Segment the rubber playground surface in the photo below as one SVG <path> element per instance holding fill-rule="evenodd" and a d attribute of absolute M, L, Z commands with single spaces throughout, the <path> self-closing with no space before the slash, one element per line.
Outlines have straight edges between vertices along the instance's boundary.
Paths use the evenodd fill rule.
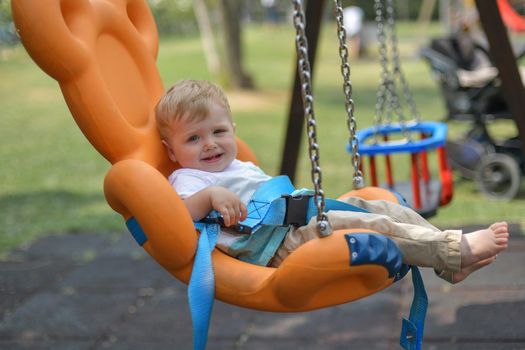
<path fill-rule="evenodd" d="M 0 264 L 0 349 L 30 349 L 77 350 L 100 349 L 192 349 L 191 326 L 185 285 L 171 277 L 136 245 L 130 235 L 123 232 L 105 235 L 88 233 L 48 236 L 11 252 Z M 412 297 L 411 280 L 408 276 L 393 286 L 377 294 L 352 303 L 306 313 L 285 314 L 254 311 L 215 302 L 207 349 L 401 349 L 398 344 L 402 317 L 407 317 Z M 435 277 L 430 269 L 422 269 L 429 300 L 423 349 L 525 349 L 525 237 L 518 225 L 511 225 L 511 238 L 509 247 L 492 265 L 473 275 L 460 285 L 452 286 Z M 466 231 L 478 228 L 469 226 Z"/>

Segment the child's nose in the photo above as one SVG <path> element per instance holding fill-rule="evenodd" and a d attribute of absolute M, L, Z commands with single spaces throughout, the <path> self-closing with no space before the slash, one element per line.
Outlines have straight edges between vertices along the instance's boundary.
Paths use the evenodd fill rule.
<path fill-rule="evenodd" d="M 211 139 L 207 139 L 204 145 L 204 149 L 207 150 L 215 148 L 216 146 L 215 142 Z"/>

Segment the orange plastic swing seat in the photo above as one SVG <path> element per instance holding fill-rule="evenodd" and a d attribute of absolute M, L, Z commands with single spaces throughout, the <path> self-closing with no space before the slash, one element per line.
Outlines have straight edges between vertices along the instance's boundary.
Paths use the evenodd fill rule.
<path fill-rule="evenodd" d="M 108 204 L 126 219 L 135 217 L 148 238 L 143 247 L 156 261 L 178 279 L 187 284 L 190 277 L 196 249 L 198 234 L 182 201 L 167 181 L 167 177 L 176 167 L 169 159 L 160 141 L 154 119 L 154 107 L 163 92 L 163 86 L 156 64 L 158 37 L 154 20 L 145 0 L 12 0 L 13 16 L 23 44 L 32 58 L 44 71 L 58 82 L 70 111 L 83 133 L 91 143 L 112 165 L 105 178 L 104 189 Z M 229 303 L 250 308 L 271 311 L 304 311 L 348 302 L 374 293 L 390 285 L 394 280 L 383 265 L 366 264 L 357 266 L 350 265 L 350 252 L 344 234 L 370 230 L 336 230 L 331 236 L 310 241 L 295 251 L 277 268 L 263 267 L 241 262 L 215 249 L 212 254 L 216 285 L 215 297 Z M 366 188 L 351 194 L 369 199 L 378 198 L 396 200 L 388 191 L 377 188 Z M 254 153 L 239 139 L 239 159 L 257 162 Z"/>

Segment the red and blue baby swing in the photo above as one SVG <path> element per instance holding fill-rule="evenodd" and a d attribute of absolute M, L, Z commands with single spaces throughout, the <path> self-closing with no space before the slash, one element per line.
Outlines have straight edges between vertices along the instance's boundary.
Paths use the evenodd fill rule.
<path fill-rule="evenodd" d="M 155 62 L 158 50 L 158 36 L 153 18 L 145 0 L 12 0 L 13 15 L 18 32 L 25 47 L 35 62 L 58 83 L 73 117 L 88 140 L 112 165 L 105 178 L 104 185 L 105 196 L 110 206 L 123 216 L 135 240 L 163 267 L 179 280 L 190 285 L 188 289 L 194 327 L 194 349 L 205 349 L 210 315 L 214 297 L 228 303 L 258 310 L 282 312 L 300 312 L 346 303 L 378 292 L 404 276 L 408 270 L 395 243 L 383 234 L 365 229 L 332 230 L 324 212 L 339 203 L 324 198 L 322 187 L 307 47 L 303 9 L 301 0 L 293 0 L 297 51 L 309 145 L 315 194 L 309 199 L 306 214 L 317 218 L 320 238 L 310 241 L 297 249 L 277 268 L 258 266 L 237 260 L 213 248 L 217 226 L 196 229 L 184 204 L 167 180 L 167 176 L 179 166 L 170 161 L 162 145 L 155 125 L 154 108 L 164 89 Z M 355 190 L 345 194 L 368 199 L 398 200 L 392 192 L 374 186 L 364 187 L 361 175 L 350 79 L 346 42 L 340 0 L 334 0 L 335 6 L 351 145 Z M 412 267 L 415 294 L 409 318 L 403 321 L 401 344 L 406 349 L 421 349 L 427 300 L 419 271 Z M 255 155 L 243 141 L 239 140 L 239 159 L 257 162 Z"/>
<path fill-rule="evenodd" d="M 376 161 L 378 156 L 384 156 L 384 182 L 383 186 L 400 195 L 407 204 L 423 216 L 430 217 L 435 215 L 439 207 L 449 203 L 453 194 L 453 174 L 448 162 L 445 146 L 447 133 L 447 125 L 439 122 L 422 121 L 418 112 L 400 63 L 394 13 L 393 0 L 375 0 L 377 34 L 382 72 L 376 100 L 375 117 L 375 125 L 357 132 L 360 154 L 368 157 L 369 169 L 369 178 L 372 186 L 379 186 L 379 167 Z M 394 154 L 410 155 L 410 181 L 395 180 L 392 157 Z M 428 154 L 436 152 L 439 176 L 431 177 Z M 413 119 L 407 120 L 400 95 L 403 95 Z M 393 120 L 393 116 L 397 117 L 397 121 Z M 402 93 L 398 93 L 399 88 Z"/>

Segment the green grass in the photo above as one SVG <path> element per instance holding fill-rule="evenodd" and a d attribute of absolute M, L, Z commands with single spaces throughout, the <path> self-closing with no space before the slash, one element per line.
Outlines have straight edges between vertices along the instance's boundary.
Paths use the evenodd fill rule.
<path fill-rule="evenodd" d="M 102 182 L 109 165 L 89 144 L 81 134 L 68 112 L 57 84 L 43 73 L 29 58 L 21 46 L 6 54 L 7 59 L 0 60 L 0 104 L 2 111 L 0 124 L 0 251 L 4 251 L 44 234 L 52 233 L 97 232 L 124 231 L 123 220 L 106 205 L 102 191 Z M 247 94 L 228 92 L 232 100 L 238 133 L 256 152 L 263 168 L 271 174 L 277 174 L 282 150 L 294 67 L 293 29 L 286 27 L 267 28 L 251 26 L 245 33 L 245 54 L 247 69 L 254 77 L 258 90 Z M 315 103 L 324 187 L 328 195 L 334 197 L 351 189 L 351 172 L 349 158 L 344 149 L 347 133 L 335 33 L 334 27 L 325 27 L 322 33 L 314 80 Z M 455 226 L 473 223 L 488 223 L 499 218 L 522 224 L 525 205 L 525 197 L 521 195 L 510 203 L 489 201 L 477 193 L 473 182 L 458 180 L 453 204 L 441 210 L 433 222 L 441 226 Z M 444 113 L 442 100 L 427 66 L 416 56 L 417 46 L 427 41 L 410 25 L 400 25 L 400 45 L 403 55 L 403 66 L 423 118 L 429 120 L 439 120 Z M 169 38 L 162 40 L 158 62 L 159 69 L 166 86 L 182 78 L 213 79 L 207 71 L 200 43 L 197 38 Z M 364 127 L 372 124 L 379 67 L 373 53 L 370 58 L 352 62 L 352 78 L 358 125 Z M 303 142 L 297 186 L 310 186 L 307 152 Z M 450 133 L 458 136 L 465 125 L 453 125 Z M 513 132 L 513 126 L 506 125 L 497 127 L 505 133 Z M 402 168 L 398 176 L 407 177 L 408 171 Z M 438 27 L 431 27 L 433 33 L 439 32 Z"/>

